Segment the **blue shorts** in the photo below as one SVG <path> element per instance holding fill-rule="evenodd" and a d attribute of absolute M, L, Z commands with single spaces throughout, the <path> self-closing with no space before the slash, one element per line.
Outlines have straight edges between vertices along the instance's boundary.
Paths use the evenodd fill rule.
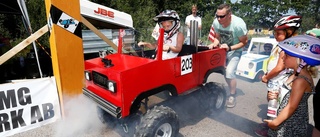
<path fill-rule="evenodd" d="M 241 55 L 241 51 L 234 51 L 234 53 L 230 55 L 230 53 L 226 53 L 228 54 L 227 56 L 227 60 L 226 64 L 227 64 L 226 68 L 225 77 L 229 79 L 233 79 L 236 78 L 236 74 L 235 74 L 237 66 L 240 60 Z"/>

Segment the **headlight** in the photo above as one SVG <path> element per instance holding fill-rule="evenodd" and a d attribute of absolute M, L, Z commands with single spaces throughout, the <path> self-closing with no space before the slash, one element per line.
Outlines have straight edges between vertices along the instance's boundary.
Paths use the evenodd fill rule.
<path fill-rule="evenodd" d="M 85 79 L 89 81 L 91 80 L 91 75 L 89 71 L 85 71 Z"/>
<path fill-rule="evenodd" d="M 248 65 L 248 68 L 251 69 L 254 67 L 254 63 L 250 62 Z"/>
<path fill-rule="evenodd" d="M 108 81 L 108 88 L 111 92 L 115 93 L 116 91 L 116 83 L 113 81 Z"/>

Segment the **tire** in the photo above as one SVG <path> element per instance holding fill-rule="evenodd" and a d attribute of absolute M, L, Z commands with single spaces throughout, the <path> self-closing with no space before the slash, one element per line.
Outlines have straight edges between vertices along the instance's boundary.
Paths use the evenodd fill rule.
<path fill-rule="evenodd" d="M 97 107 L 97 114 L 100 121 L 109 128 L 113 128 L 115 127 L 117 123 L 117 119 L 116 118 L 112 116 L 104 110 L 98 106 Z"/>
<path fill-rule="evenodd" d="M 205 87 L 206 89 L 209 94 L 209 108 L 214 113 L 218 114 L 225 110 L 226 96 L 226 91 L 223 87 L 223 86 L 216 83 L 210 82 L 205 85 Z"/>
<path fill-rule="evenodd" d="M 264 74 L 264 72 L 263 71 L 259 71 L 255 77 L 254 82 L 258 82 L 261 81 Z"/>
<path fill-rule="evenodd" d="M 142 117 L 141 118 L 140 123 L 136 126 L 135 137 L 176 137 L 179 131 L 179 124 L 178 117 L 174 110 L 168 107 L 160 106 L 156 106 L 151 109 L 148 110 L 146 114 Z"/>

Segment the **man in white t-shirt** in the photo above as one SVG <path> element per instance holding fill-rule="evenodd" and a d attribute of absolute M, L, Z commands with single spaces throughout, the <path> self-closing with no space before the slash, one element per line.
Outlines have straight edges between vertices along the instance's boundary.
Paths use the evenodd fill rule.
<path fill-rule="evenodd" d="M 187 34 L 187 38 L 186 38 L 184 43 L 190 45 L 190 21 L 194 20 L 198 22 L 198 29 L 200 30 L 202 26 L 201 17 L 197 16 L 197 7 L 198 6 L 194 5 L 192 7 L 192 14 L 187 16 L 185 22 L 186 26 L 187 24 L 188 29 Z"/>

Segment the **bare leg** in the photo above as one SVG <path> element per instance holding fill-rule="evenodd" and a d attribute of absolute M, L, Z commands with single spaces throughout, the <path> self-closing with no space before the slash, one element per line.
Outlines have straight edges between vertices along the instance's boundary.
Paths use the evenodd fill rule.
<path fill-rule="evenodd" d="M 236 103 L 235 98 L 236 100 L 235 96 L 236 90 L 236 79 L 229 79 L 227 78 L 225 79 L 229 87 L 230 93 L 229 99 L 228 97 L 226 104 L 226 105 L 228 108 L 232 108 L 235 107 Z"/>
<path fill-rule="evenodd" d="M 230 94 L 234 95 L 235 93 L 236 95 L 236 87 L 237 83 L 236 79 L 230 79 L 226 78 L 226 81 L 228 85 L 230 92 Z"/>

